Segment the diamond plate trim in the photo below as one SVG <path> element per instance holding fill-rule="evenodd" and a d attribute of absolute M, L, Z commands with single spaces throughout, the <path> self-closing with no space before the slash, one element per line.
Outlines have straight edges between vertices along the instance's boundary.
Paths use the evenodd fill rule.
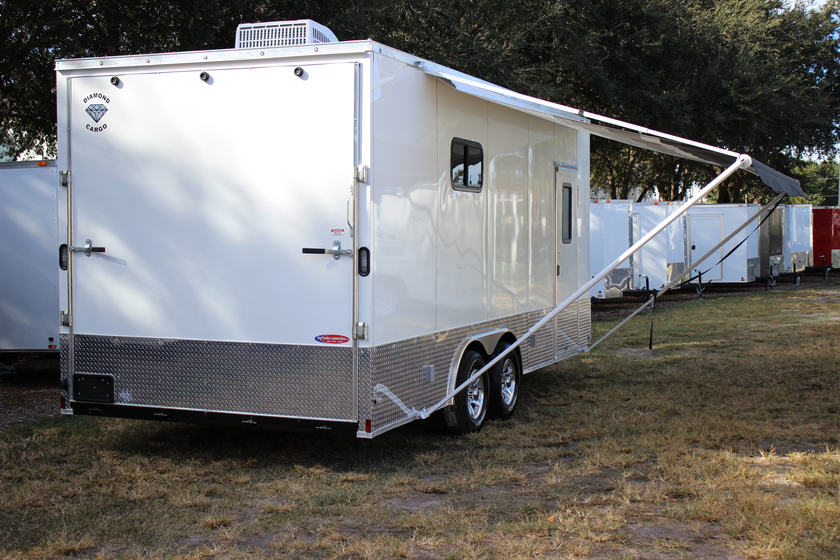
<path fill-rule="evenodd" d="M 386 395 L 373 393 L 373 387 L 382 383 L 408 409 L 421 410 L 437 403 L 447 394 L 450 368 L 455 353 L 464 340 L 477 334 L 503 328 L 510 329 L 518 338 L 552 310 L 546 309 L 441 332 L 426 336 L 372 348 L 366 362 L 370 372 L 359 376 L 367 377 L 363 384 L 360 378 L 360 395 L 373 395 L 370 404 L 363 398 L 360 403 L 360 432 L 364 430 L 365 419 L 371 418 L 371 432 L 375 434 L 400 425 L 409 420 L 403 408 Z M 589 298 L 583 298 L 537 332 L 537 346 L 533 348 L 524 343 L 520 348 L 524 372 L 529 372 L 584 351 L 589 343 L 589 332 L 581 323 L 589 324 Z M 430 383 L 423 380 L 423 365 L 434 365 L 436 373 L 435 380 Z"/>
<path fill-rule="evenodd" d="M 60 348 L 59 357 L 60 379 L 60 395 L 64 397 L 66 402 L 70 403 L 70 378 L 71 374 L 70 369 L 70 335 L 65 333 L 59 333 L 59 344 Z"/>
<path fill-rule="evenodd" d="M 352 363 L 352 347 L 316 347 L 209 341 L 154 339 L 76 335 L 74 339 L 75 373 L 113 374 L 116 404 L 199 410 L 326 420 L 356 421 L 353 404 Z M 68 346 L 62 342 L 62 351 Z"/>

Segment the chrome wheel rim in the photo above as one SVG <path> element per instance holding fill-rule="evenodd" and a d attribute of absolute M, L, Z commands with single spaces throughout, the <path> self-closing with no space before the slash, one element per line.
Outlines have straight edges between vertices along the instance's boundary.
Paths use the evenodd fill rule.
<path fill-rule="evenodd" d="M 509 407 L 516 401 L 516 367 L 512 359 L 506 359 L 503 366 L 501 377 L 500 389 L 502 401 L 505 407 Z"/>
<path fill-rule="evenodd" d="M 475 421 L 479 420 L 483 416 L 485 399 L 485 390 L 483 377 L 479 377 L 466 388 L 466 400 L 468 412 L 471 419 Z M 479 369 L 474 369 L 471 373 L 471 375 L 475 373 Z"/>

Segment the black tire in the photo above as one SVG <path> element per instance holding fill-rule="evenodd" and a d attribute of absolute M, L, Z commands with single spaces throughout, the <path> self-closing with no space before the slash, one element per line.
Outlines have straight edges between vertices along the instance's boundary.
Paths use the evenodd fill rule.
<path fill-rule="evenodd" d="M 444 408 L 444 417 L 451 433 L 464 434 L 476 432 L 481 429 L 487 415 L 488 405 L 487 376 L 485 373 L 454 397 L 454 405 Z M 463 383 L 477 371 L 485 366 L 486 362 L 479 352 L 468 350 L 461 359 L 456 380 L 456 388 Z"/>
<path fill-rule="evenodd" d="M 491 415 L 502 419 L 510 417 L 514 412 L 518 398 L 521 381 L 521 364 L 517 350 L 512 350 L 488 372 L 489 382 L 489 402 Z M 509 348 L 510 344 L 502 341 L 498 346 L 494 355 L 497 356 Z"/>

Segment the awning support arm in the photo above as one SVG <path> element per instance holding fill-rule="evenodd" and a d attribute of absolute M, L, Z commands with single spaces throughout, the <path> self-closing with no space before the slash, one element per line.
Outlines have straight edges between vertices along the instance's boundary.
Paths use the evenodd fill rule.
<path fill-rule="evenodd" d="M 512 344 L 502 353 L 497 356 L 430 408 L 425 408 L 417 413 L 417 417 L 423 419 L 427 418 L 435 411 L 443 407 L 455 396 L 503 359 L 507 354 L 518 347 L 552 319 L 589 291 L 592 287 L 645 245 L 659 233 L 685 213 L 692 206 L 727 179 L 738 170 L 749 168 L 752 164 L 752 159 L 746 153 L 738 156 L 737 160 L 692 197 L 674 213 L 659 224 L 628 249 L 608 266 L 577 290 Z"/>

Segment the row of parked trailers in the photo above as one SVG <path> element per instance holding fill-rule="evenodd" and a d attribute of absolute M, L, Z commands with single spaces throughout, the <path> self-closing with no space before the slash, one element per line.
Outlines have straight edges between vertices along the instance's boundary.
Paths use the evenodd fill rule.
<path fill-rule="evenodd" d="M 589 295 L 596 300 L 657 291 L 668 285 L 715 283 L 747 283 L 764 280 L 772 284 L 781 274 L 797 274 L 816 269 L 823 271 L 840 267 L 840 208 L 805 205 L 778 205 L 767 215 L 757 216 L 763 207 L 759 204 L 697 204 L 592 288 Z M 592 200 L 590 206 L 590 271 L 594 275 L 681 206 L 682 202 L 634 202 L 626 200 Z M 737 229 L 750 219 L 748 226 L 735 233 Z M 700 261 L 710 250 L 712 255 Z"/>
<path fill-rule="evenodd" d="M 337 42 L 330 31 L 308 20 L 240 25 L 236 49 L 57 61 L 58 155 L 56 166 L 35 167 L 47 184 L 46 225 L 39 226 L 9 213 L 2 219 L 21 225 L 23 238 L 39 230 L 45 237 L 43 253 L 4 243 L 0 263 L 25 259 L 57 278 L 44 321 L 48 328 L 29 341 L 1 335 L 20 349 L 60 348 L 62 413 L 240 425 L 347 429 L 366 439 L 439 410 L 454 432 L 477 431 L 487 415 L 508 416 L 516 403 L 521 375 L 587 350 L 590 344 L 589 249 L 589 139 L 592 135 L 724 168 L 686 207 L 738 171 L 754 173 L 776 192 L 801 197 L 799 183 L 747 156 L 519 94 L 372 41 Z M 4 304 L 0 324 L 17 334 L 38 286 L 4 268 L 0 278 L 20 284 L 13 301 Z"/>

